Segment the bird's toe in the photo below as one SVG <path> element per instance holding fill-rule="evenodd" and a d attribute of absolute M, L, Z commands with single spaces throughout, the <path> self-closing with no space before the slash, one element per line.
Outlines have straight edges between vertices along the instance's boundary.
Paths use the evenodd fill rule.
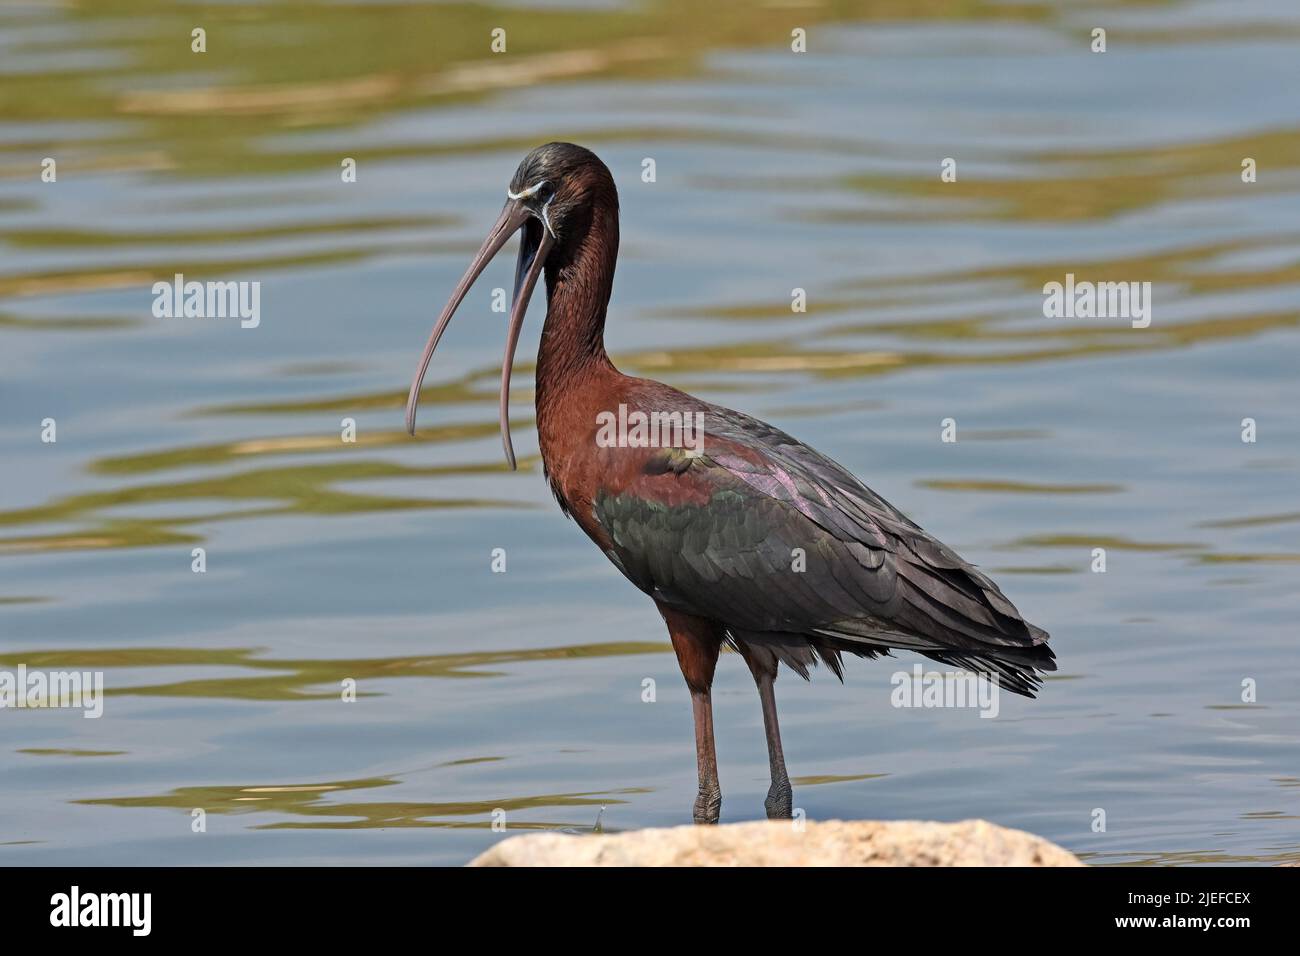
<path fill-rule="evenodd" d="M 710 825 L 718 823 L 720 818 L 721 792 L 717 789 L 700 789 L 694 807 L 693 819 L 696 824 Z"/>
<path fill-rule="evenodd" d="M 783 786 L 772 785 L 765 802 L 765 807 L 768 819 L 790 819 L 792 815 L 792 790 L 788 783 Z"/>

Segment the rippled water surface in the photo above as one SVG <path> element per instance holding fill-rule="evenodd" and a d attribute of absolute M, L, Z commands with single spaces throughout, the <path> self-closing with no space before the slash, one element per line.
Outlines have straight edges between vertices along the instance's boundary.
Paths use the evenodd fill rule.
<path fill-rule="evenodd" d="M 510 829 L 615 828 L 687 823 L 695 786 L 690 706 L 658 614 L 556 510 L 541 476 L 530 403 L 540 304 L 527 322 L 512 404 L 520 472 L 503 467 L 494 410 L 505 317 L 491 310 L 491 288 L 509 284 L 512 261 L 494 264 L 446 338 L 427 383 L 418 442 L 402 433 L 404 389 L 432 320 L 500 206 L 502 190 L 526 148 L 554 138 L 586 143 L 609 163 L 621 191 L 623 246 L 607 338 L 617 364 L 766 418 L 831 455 L 991 574 L 1028 616 L 1051 631 L 1061 666 L 1036 702 L 1003 696 L 1000 716 L 890 707 L 890 674 L 914 661 L 852 662 L 844 687 L 827 674 L 777 684 L 796 804 L 812 817 L 983 818 L 1043 834 L 1097 863 L 1300 862 L 1300 669 L 1297 665 L 1300 278 L 1300 8 L 1288 0 L 1129 4 L 953 2 L 508 5 L 236 2 L 205 7 L 130 1 L 0 6 L 0 670 L 103 670 L 109 693 L 99 721 L 70 710 L 0 711 L 0 863 L 460 863 L 499 839 L 491 815 L 501 808 Z M 768 773 L 758 703 L 744 666 L 726 655 L 714 694 L 726 821 L 761 817 Z M 262 282 L 262 322 L 153 318 L 151 284 L 175 275 Z M 1154 321 L 1043 318 L 1042 285 L 1070 271 L 1081 279 L 1152 282 Z M 1088 51 L 1093 26 L 1108 28 L 1108 53 Z M 207 28 L 208 53 L 190 52 L 190 29 Z M 507 29 L 508 54 L 489 52 L 492 28 Z M 789 52 L 792 28 L 808 30 L 808 53 Z M 358 161 L 358 182 L 341 183 L 341 158 Z M 57 183 L 39 181 L 42 158 L 57 159 Z M 508 573 L 491 573 L 492 548 L 506 548 Z M 207 549 L 207 573 L 191 573 L 192 548 Z M 957 159 L 958 182 L 939 181 L 945 157 Z M 808 312 L 791 313 L 794 287 L 807 289 Z M 1106 548 L 1107 573 L 1091 573 L 1093 548 Z M 952 417 L 959 441 L 940 442 L 940 421 Z M 192 809 L 207 811 L 207 833 L 191 833 Z M 1244 157 L 1258 162 L 1258 182 L 1241 182 Z M 57 420 L 57 443 L 41 443 L 44 418 Z M 359 440 L 340 442 L 340 420 L 351 417 Z"/>

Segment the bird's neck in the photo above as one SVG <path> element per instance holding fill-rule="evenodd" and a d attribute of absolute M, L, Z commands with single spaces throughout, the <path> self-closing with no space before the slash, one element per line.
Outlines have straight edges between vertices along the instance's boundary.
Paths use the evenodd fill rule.
<path fill-rule="evenodd" d="M 606 355 L 603 336 L 607 307 L 611 292 L 618 245 L 617 203 L 593 207 L 590 218 L 547 258 L 546 269 L 548 310 L 540 342 L 536 372 L 536 418 L 541 458 L 551 486 L 566 513 L 586 513 L 582 504 L 587 473 L 592 463 L 596 415 L 621 393 L 621 376 Z"/>
<path fill-rule="evenodd" d="M 611 294 L 619 241 L 617 208 L 596 206 L 581 231 L 554 251 L 546 262 L 547 313 L 541 338 L 536 369 L 536 391 L 539 432 L 545 433 L 547 424 L 562 417 L 563 404 L 580 391 L 615 371 L 606 353 L 603 338 L 608 302 Z"/>

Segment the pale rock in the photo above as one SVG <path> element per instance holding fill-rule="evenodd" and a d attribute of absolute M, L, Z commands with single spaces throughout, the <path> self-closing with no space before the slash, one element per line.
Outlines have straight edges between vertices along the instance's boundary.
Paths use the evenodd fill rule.
<path fill-rule="evenodd" d="M 978 820 L 949 823 L 910 821 L 832 821 L 820 822 L 765 821 L 712 826 L 686 826 L 601 835 L 531 834 L 505 839 L 472 861 L 469 866 L 1082 866 L 1073 854 L 1038 836 Z"/>

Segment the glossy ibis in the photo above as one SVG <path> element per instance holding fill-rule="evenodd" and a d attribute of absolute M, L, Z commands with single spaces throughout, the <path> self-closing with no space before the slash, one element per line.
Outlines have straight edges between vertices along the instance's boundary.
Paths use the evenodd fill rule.
<path fill-rule="evenodd" d="M 501 379 L 500 421 L 507 460 L 515 467 L 507 416 L 512 360 L 531 293 L 545 271 L 547 310 L 536 367 L 536 419 L 545 474 L 560 505 L 627 578 L 654 601 L 664 619 L 693 702 L 699 785 L 693 818 L 704 824 L 718 821 L 720 805 L 710 693 L 720 648 L 727 643 L 741 654 L 757 683 L 770 760 L 769 818 L 791 815 L 791 792 L 780 739 L 773 684 L 781 663 L 805 678 L 819 661 L 842 679 L 842 653 L 871 659 L 899 648 L 981 674 L 1013 692 L 1032 698 L 1044 671 L 1056 669 L 1046 632 L 1026 621 L 991 579 L 923 530 L 838 464 L 769 424 L 658 383 L 621 374 L 607 356 L 602 339 L 619 244 L 618 196 L 611 173 L 595 154 L 576 145 L 552 142 L 527 154 L 508 185 L 506 206 L 450 298 L 425 346 L 405 407 L 407 428 L 412 434 L 423 377 L 443 331 L 472 284 L 510 237 L 522 229 Z M 668 442 L 643 428 L 614 443 L 600 440 L 600 430 L 614 412 L 667 424 Z M 702 421 L 702 441 L 671 440 L 678 422 Z"/>

